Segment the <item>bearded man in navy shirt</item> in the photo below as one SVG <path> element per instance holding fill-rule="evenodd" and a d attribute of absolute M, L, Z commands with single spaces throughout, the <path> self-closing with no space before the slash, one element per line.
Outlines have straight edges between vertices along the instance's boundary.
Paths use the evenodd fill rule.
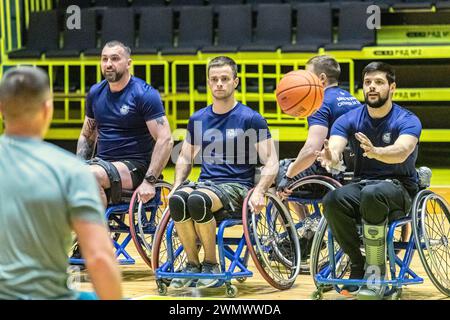
<path fill-rule="evenodd" d="M 120 202 L 122 189 L 136 189 L 140 200 L 145 203 L 155 196 L 155 189 L 154 185 L 168 161 L 173 145 L 173 141 L 170 128 L 160 96 L 158 91 L 142 80 L 130 74 L 131 60 L 131 49 L 119 41 L 110 41 L 103 47 L 101 58 L 101 70 L 105 79 L 91 88 L 86 98 L 86 114 L 82 130 L 77 145 L 77 155 L 81 158 L 87 160 L 91 159 L 96 145 L 96 157 L 90 161 L 90 167 L 97 179 L 100 189 L 101 197 L 104 205 Z"/>
<path fill-rule="evenodd" d="M 336 240 L 346 254 L 350 257 L 351 265 L 350 279 L 366 279 L 378 277 L 383 280 L 386 270 L 386 234 L 388 222 L 406 215 L 410 208 L 413 196 L 418 192 L 418 177 L 415 167 L 418 151 L 418 143 L 421 132 L 421 123 L 416 115 L 392 102 L 393 93 L 396 87 L 394 70 L 390 65 L 380 62 L 372 62 L 363 69 L 363 88 L 366 105 L 342 115 L 332 126 L 330 140 L 325 142 L 323 151 L 317 153 L 318 159 L 324 167 L 329 169 L 338 167 L 344 149 L 348 141 L 355 155 L 354 177 L 360 181 L 346 185 L 327 194 L 323 200 L 325 216 Z M 351 285 L 343 289 L 349 293 L 358 292 L 358 299 L 382 299 L 386 287 L 379 285 L 358 287 Z M 357 223 L 362 223 L 365 259 L 360 251 L 360 239 L 357 229 Z"/>
<path fill-rule="evenodd" d="M 212 104 L 196 112 L 190 117 L 187 129 L 187 135 L 176 163 L 174 191 L 169 200 L 170 214 L 175 223 L 176 230 L 187 256 L 187 263 L 183 270 L 184 273 L 194 273 L 215 274 L 220 272 L 216 255 L 216 233 L 217 219 L 232 218 L 242 219 L 242 203 L 248 191 L 253 186 L 258 156 L 264 165 L 260 178 L 249 200 L 249 206 L 255 212 L 259 212 L 265 204 L 264 194 L 273 182 L 278 170 L 278 157 L 265 119 L 257 112 L 235 100 L 235 90 L 239 83 L 236 63 L 230 58 L 222 56 L 212 59 L 208 65 L 208 85 L 214 98 Z M 201 164 L 201 171 L 198 184 L 186 181 L 196 158 Z M 194 278 L 173 278 L 170 287 L 179 288 L 190 286 Z M 196 287 L 209 287 L 217 284 L 217 279 L 202 278 L 197 281 Z M 200 264 L 197 243 L 197 237 L 201 241 L 204 251 L 204 260 Z"/>

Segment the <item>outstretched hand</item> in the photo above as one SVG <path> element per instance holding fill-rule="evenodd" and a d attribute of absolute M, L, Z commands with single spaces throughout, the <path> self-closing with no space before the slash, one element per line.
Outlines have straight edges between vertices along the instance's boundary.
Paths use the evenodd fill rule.
<path fill-rule="evenodd" d="M 377 154 L 377 148 L 373 146 L 373 145 L 369 138 L 361 132 L 356 132 L 355 135 L 356 139 L 360 142 L 360 146 L 364 151 L 363 156 L 368 158 L 371 159 L 375 158 Z"/>
<path fill-rule="evenodd" d="M 315 154 L 317 157 L 317 159 L 320 163 L 322 167 L 327 168 L 331 167 L 332 163 L 332 154 L 329 148 L 329 143 L 328 139 L 325 139 L 323 149 L 320 151 L 316 151 Z"/>

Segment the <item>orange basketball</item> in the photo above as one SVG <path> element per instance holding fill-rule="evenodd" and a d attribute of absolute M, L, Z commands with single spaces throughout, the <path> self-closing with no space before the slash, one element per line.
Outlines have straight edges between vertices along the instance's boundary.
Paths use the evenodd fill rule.
<path fill-rule="evenodd" d="M 321 105 L 323 101 L 324 89 L 318 77 L 314 74 L 308 71 L 302 70 L 296 70 L 288 73 L 281 79 L 276 88 L 276 95 L 277 101 L 283 112 L 294 117 L 307 117 L 313 114 Z"/>

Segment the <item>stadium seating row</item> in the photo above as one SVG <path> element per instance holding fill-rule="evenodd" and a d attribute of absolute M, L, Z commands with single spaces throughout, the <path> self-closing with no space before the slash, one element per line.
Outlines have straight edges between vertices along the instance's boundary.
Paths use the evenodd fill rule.
<path fill-rule="evenodd" d="M 116 7 L 137 6 L 160 6 L 169 5 L 173 6 L 188 5 L 212 5 L 235 4 L 250 4 L 273 3 L 287 3 L 294 4 L 308 2 L 322 2 L 326 1 L 337 5 L 340 2 L 352 2 L 371 1 L 369 0 L 289 0 L 80 0 L 76 2 L 80 7 L 101 6 Z M 450 1 L 435 1 L 413 0 L 378 0 L 376 4 L 380 4 L 385 8 L 390 6 L 396 9 L 428 8 L 432 5 L 435 5 L 439 8 L 450 8 Z M 59 0 L 57 7 L 64 8 L 75 2 L 72 0 Z"/>
<path fill-rule="evenodd" d="M 138 9 L 128 8 L 93 9 L 89 8 L 81 10 L 82 28 L 70 30 L 61 23 L 63 15 L 57 10 L 30 13 L 26 47 L 9 53 L 9 58 L 39 58 L 44 52 L 47 57 L 57 57 L 62 58 L 76 56 L 83 52 L 85 56 L 99 55 L 101 46 L 106 42 L 112 40 L 120 40 L 133 48 L 134 54 L 155 54 L 159 52 L 164 55 L 192 55 L 198 52 L 225 53 L 241 51 L 272 52 L 280 48 L 284 52 L 316 52 L 321 46 L 328 50 L 360 50 L 363 46 L 375 44 L 375 31 L 366 27 L 367 3 L 343 3 L 339 12 L 338 39 L 337 43 L 333 43 L 332 9 L 329 3 L 301 3 L 294 10 L 290 4 L 262 4 L 257 6 L 254 16 L 251 5 L 233 5 L 219 6 L 214 9 L 210 6 L 182 6 L 176 12 L 170 7 L 143 7 Z M 62 33 L 62 46 L 60 46 L 60 29 L 65 29 Z M 177 29 L 173 26 L 176 18 L 178 23 Z M 217 19 L 217 29 L 213 19 Z M 101 25 L 101 29 L 97 31 L 97 25 Z"/>

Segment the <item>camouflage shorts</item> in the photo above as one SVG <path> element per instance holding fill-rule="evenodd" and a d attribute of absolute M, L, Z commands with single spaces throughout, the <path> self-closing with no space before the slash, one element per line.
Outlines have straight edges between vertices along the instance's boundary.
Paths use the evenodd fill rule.
<path fill-rule="evenodd" d="M 217 184 L 229 198 L 235 210 L 232 212 L 227 212 L 220 210 L 214 214 L 217 220 L 221 220 L 225 219 L 234 218 L 240 219 L 242 216 L 242 208 L 244 200 L 249 190 L 241 184 L 237 183 L 220 183 L 222 184 Z"/>

